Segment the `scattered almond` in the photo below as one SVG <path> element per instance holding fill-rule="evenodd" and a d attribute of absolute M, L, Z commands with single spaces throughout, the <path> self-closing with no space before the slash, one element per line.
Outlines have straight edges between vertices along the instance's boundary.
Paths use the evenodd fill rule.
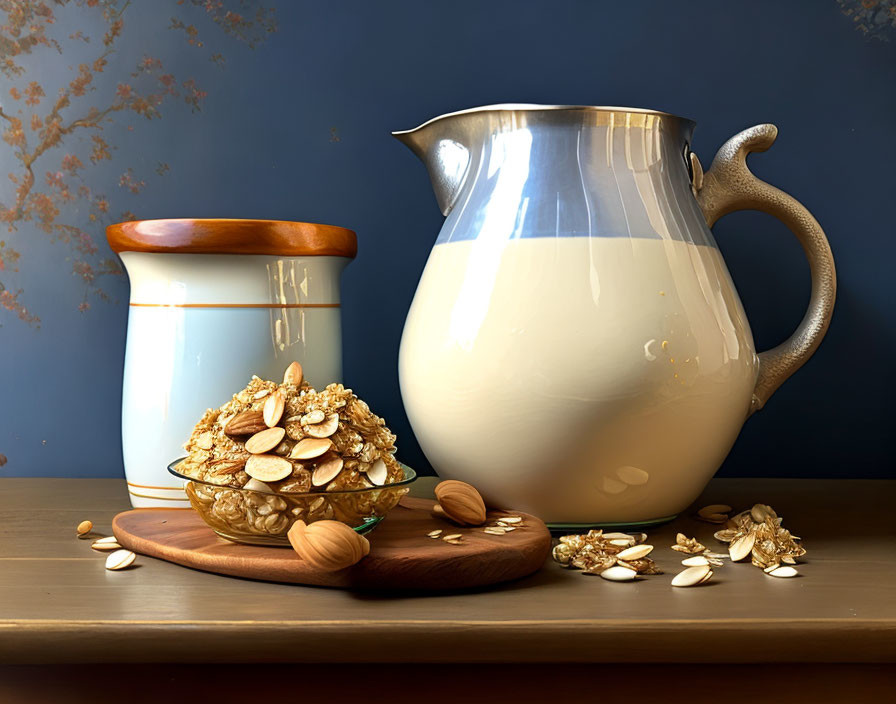
<path fill-rule="evenodd" d="M 695 556 L 682 560 L 681 564 L 688 567 L 701 566 L 705 566 L 710 564 L 707 558 L 701 555 L 702 556 Z"/>
<path fill-rule="evenodd" d="M 434 492 L 444 514 L 451 520 L 461 525 L 482 525 L 486 519 L 486 510 L 484 502 L 478 491 L 472 485 L 456 480 L 448 480 L 440 483 L 436 486 Z"/>
<path fill-rule="evenodd" d="M 636 571 L 627 567 L 616 565 L 604 570 L 599 573 L 600 577 L 607 580 L 619 582 L 626 581 L 631 581 L 635 579 L 637 575 Z"/>
<path fill-rule="evenodd" d="M 79 537 L 86 535 L 92 530 L 93 526 L 92 521 L 86 520 L 78 523 L 76 530 Z"/>
<path fill-rule="evenodd" d="M 712 571 L 709 565 L 701 565 L 689 567 L 676 575 L 672 580 L 671 585 L 674 587 L 688 587 L 703 583 L 712 577 Z"/>
<path fill-rule="evenodd" d="M 293 548 L 302 560 L 316 568 L 326 571 L 336 571 L 354 565 L 370 552 L 370 542 L 343 522 L 332 520 L 322 520 L 308 524 L 298 519 L 288 531 L 287 536 Z"/>
<path fill-rule="evenodd" d="M 715 514 L 729 514 L 732 510 L 731 506 L 720 504 L 714 504 L 701 508 L 698 512 L 698 516 L 704 517 Z"/>
<path fill-rule="evenodd" d="M 124 549 L 113 551 L 106 559 L 105 564 L 105 568 L 112 571 L 124 569 L 130 566 L 135 560 L 136 556 L 134 552 Z"/>
<path fill-rule="evenodd" d="M 98 551 L 109 551 L 123 548 L 122 547 L 114 536 L 110 537 L 104 538 L 95 541 L 91 544 L 91 548 Z"/>
<path fill-rule="evenodd" d="M 641 544 L 624 549 L 616 555 L 618 560 L 634 560 L 642 558 L 648 555 L 653 549 L 653 545 Z"/>
<path fill-rule="evenodd" d="M 742 560 L 751 554 L 755 541 L 755 533 L 751 532 L 731 542 L 729 546 L 729 553 L 730 559 L 734 562 Z"/>
<path fill-rule="evenodd" d="M 435 539 L 437 539 L 441 534 L 443 532 L 442 529 L 437 529 L 427 533 L 427 537 Z"/>

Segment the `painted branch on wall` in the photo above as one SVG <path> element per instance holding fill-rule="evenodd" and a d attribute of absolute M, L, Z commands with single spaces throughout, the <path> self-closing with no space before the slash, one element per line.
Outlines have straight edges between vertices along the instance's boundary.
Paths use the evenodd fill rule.
<path fill-rule="evenodd" d="M 26 323 L 39 326 L 39 316 L 27 307 L 25 290 L 8 282 L 28 278 L 21 245 L 31 237 L 43 235 L 64 246 L 74 274 L 84 283 L 83 297 L 77 304 L 79 311 L 89 310 L 91 298 L 108 299 L 100 284 L 103 277 L 122 273 L 101 237 L 99 245 L 95 237 L 111 219 L 135 219 L 135 214 L 116 208 L 117 217 L 111 215 L 119 194 L 139 194 L 147 185 L 147 179 L 166 176 L 170 166 L 159 161 L 154 175 L 139 173 L 135 167 L 122 165 L 116 191 L 110 192 L 108 178 L 100 176 L 104 166 L 115 165 L 115 146 L 104 129 L 129 118 L 160 119 L 164 105 L 179 101 L 198 113 L 207 94 L 192 77 L 176 76 L 161 58 L 145 54 L 134 66 L 125 66 L 116 56 L 132 5 L 130 0 L 0 0 L 0 122 L 2 163 L 13 166 L 7 175 L 13 192 L 0 200 L 0 223 L 6 226 L 6 237 L 0 236 L 0 306 Z M 202 27 L 225 35 L 254 49 L 278 28 L 274 12 L 252 0 L 178 0 L 170 5 L 177 16 L 171 18 L 168 29 L 183 34 L 188 44 L 221 66 L 225 57 L 207 45 Z M 45 68 L 52 61 L 52 72 Z"/>

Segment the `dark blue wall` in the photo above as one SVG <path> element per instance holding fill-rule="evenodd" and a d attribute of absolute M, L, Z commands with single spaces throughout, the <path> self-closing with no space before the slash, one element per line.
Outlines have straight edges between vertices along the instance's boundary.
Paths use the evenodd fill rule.
<path fill-rule="evenodd" d="M 721 475 L 893 477 L 896 320 L 893 270 L 896 252 L 893 217 L 896 153 L 896 29 L 879 28 L 879 39 L 861 32 L 836 0 L 760 1 L 437 0 L 277 2 L 278 31 L 255 49 L 228 44 L 226 68 L 197 60 L 182 38 L 165 29 L 177 3 L 136 2 L 129 10 L 119 59 L 123 67 L 148 52 L 186 66 L 208 92 L 200 114 L 180 105 L 156 121 L 140 123 L 132 139 L 125 118 L 108 126 L 106 133 L 120 142 L 114 160 L 151 169 L 161 160 L 171 166 L 165 177 L 154 179 L 138 197 L 114 189 L 119 169 L 100 169 L 94 178 L 108 180 L 119 210 L 131 209 L 140 217 L 255 217 L 316 221 L 349 226 L 359 233 L 360 253 L 344 277 L 345 379 L 398 432 L 401 459 L 421 469 L 428 468 L 403 414 L 397 383 L 396 356 L 404 317 L 441 220 L 423 166 L 389 134 L 439 114 L 480 104 L 511 102 L 629 105 L 661 109 L 694 118 L 698 123 L 694 146 L 706 167 L 719 144 L 741 128 L 767 121 L 779 125 L 779 140 L 769 152 L 751 157 L 753 172 L 801 199 L 828 233 L 838 266 L 839 292 L 834 321 L 818 353 L 746 426 Z M 114 302 L 94 301 L 88 313 L 76 312 L 80 290 L 58 248 L 23 228 L 17 234 L 24 255 L 19 276 L 42 323 L 37 330 L 0 311 L 1 451 L 10 461 L 1 471 L 9 475 L 120 476 L 119 405 L 127 306 L 126 280 L 106 282 Z M 800 247 L 784 227 L 765 215 L 747 213 L 728 216 L 714 228 L 745 305 L 759 349 L 769 348 L 788 336 L 801 317 L 808 297 L 808 272 Z M 102 78 L 115 85 L 113 65 Z"/>

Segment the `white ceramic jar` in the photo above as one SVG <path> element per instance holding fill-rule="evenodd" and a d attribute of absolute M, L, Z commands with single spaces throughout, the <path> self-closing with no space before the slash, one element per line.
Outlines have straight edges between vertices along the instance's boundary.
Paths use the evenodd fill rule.
<path fill-rule="evenodd" d="M 254 374 L 278 380 L 291 360 L 301 362 L 307 379 L 318 388 L 342 379 L 339 274 L 356 254 L 356 236 L 349 229 L 317 224 L 263 220 L 183 219 L 127 222 L 110 226 L 106 231 L 112 249 L 118 253 L 129 275 L 131 287 L 122 405 L 122 438 L 126 480 L 133 507 L 187 506 L 182 486 L 166 470 L 168 463 L 183 454 L 182 444 L 205 409 L 221 405 Z"/>

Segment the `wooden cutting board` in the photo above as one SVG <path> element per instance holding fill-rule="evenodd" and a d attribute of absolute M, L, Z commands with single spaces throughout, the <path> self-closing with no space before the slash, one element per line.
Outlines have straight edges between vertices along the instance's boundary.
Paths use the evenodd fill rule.
<path fill-rule="evenodd" d="M 488 522 L 507 515 L 520 515 L 523 519 L 521 527 L 503 535 L 485 534 L 482 527 L 460 527 L 430 516 L 433 500 L 405 497 L 367 537 L 371 544 L 370 554 L 355 566 L 336 572 L 320 571 L 303 562 L 292 549 L 237 544 L 218 537 L 194 511 L 181 509 L 135 509 L 118 514 L 113 521 L 113 533 L 122 546 L 139 553 L 203 571 L 252 579 L 320 586 L 372 590 L 453 590 L 490 585 L 527 576 L 541 568 L 550 553 L 551 537 L 546 525 L 538 518 L 518 512 L 489 511 Z M 428 532 L 441 528 L 444 535 L 459 533 L 463 535 L 462 544 L 455 545 L 427 537 Z"/>

